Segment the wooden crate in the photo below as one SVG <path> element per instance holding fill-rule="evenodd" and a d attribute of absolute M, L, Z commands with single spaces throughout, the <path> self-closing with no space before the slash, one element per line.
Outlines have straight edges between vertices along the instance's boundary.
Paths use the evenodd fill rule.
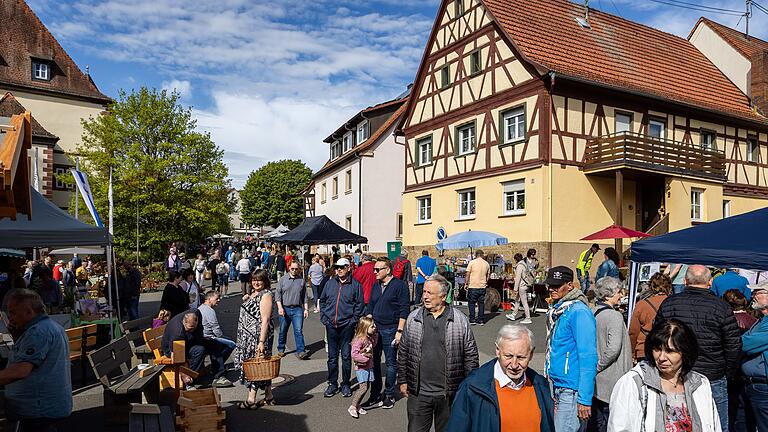
<path fill-rule="evenodd" d="M 177 429 L 184 432 L 226 432 L 225 424 L 226 414 L 222 408 L 219 394 L 215 388 L 197 390 L 181 391 L 178 403 L 178 408 L 176 421 Z"/>

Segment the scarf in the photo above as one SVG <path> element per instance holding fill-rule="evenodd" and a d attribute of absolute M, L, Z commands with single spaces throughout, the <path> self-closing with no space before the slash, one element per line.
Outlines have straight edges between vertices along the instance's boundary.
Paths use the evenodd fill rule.
<path fill-rule="evenodd" d="M 546 370 L 547 377 L 549 377 L 548 373 L 549 369 L 551 350 L 551 339 L 555 332 L 557 322 L 562 315 L 575 303 L 580 301 L 589 306 L 588 300 L 580 288 L 574 288 L 553 307 L 551 307 L 547 313 L 547 345 L 545 358 Z"/>

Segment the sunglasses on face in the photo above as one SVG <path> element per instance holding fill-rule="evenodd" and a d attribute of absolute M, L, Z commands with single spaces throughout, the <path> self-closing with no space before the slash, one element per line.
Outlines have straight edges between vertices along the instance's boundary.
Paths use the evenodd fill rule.
<path fill-rule="evenodd" d="M 334 265 L 334 268 L 337 270 L 345 269 L 348 267 L 346 266 L 338 266 Z"/>
<path fill-rule="evenodd" d="M 383 267 L 377 268 L 375 267 L 373 268 L 374 272 L 377 272 L 387 269 L 387 267 Z"/>
<path fill-rule="evenodd" d="M 298 268 L 290 268 L 291 271 L 297 271 L 300 269 Z"/>

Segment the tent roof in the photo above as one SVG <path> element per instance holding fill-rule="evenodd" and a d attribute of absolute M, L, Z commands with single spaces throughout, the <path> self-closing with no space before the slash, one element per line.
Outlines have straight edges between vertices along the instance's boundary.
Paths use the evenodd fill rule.
<path fill-rule="evenodd" d="M 768 219 L 768 207 L 758 210 L 663 235 L 634 242 L 631 248 L 631 260 L 638 262 L 661 262 L 708 265 L 722 267 L 735 267 L 755 269 L 768 269 Z"/>
<path fill-rule="evenodd" d="M 367 238 L 353 233 L 339 226 L 324 215 L 312 217 L 306 217 L 302 223 L 298 226 L 284 235 L 275 239 L 278 243 L 291 244 L 315 245 L 326 244 L 353 244 L 368 243 Z"/>
<path fill-rule="evenodd" d="M 16 221 L 6 218 L 0 219 L 0 242 L 4 247 L 15 248 L 101 245 L 108 245 L 111 241 L 111 237 L 106 229 L 87 224 L 77 220 L 57 207 L 38 192 L 31 188 L 31 199 L 32 221 L 25 215 L 19 214 Z"/>

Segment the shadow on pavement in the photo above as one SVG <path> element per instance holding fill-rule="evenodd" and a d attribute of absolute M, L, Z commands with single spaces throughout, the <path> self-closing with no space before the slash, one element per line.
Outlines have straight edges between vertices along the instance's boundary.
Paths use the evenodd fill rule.
<path fill-rule="evenodd" d="M 276 399 L 279 405 L 289 406 L 298 405 L 314 397 L 312 394 L 307 393 L 326 381 L 327 377 L 327 372 L 323 371 L 319 371 L 297 376 L 290 382 L 275 388 L 274 393 Z"/>
<path fill-rule="evenodd" d="M 307 423 L 307 416 L 302 414 L 291 414 L 274 410 L 267 408 L 261 408 L 254 410 L 240 410 L 235 406 L 231 406 L 226 409 L 227 420 L 226 424 L 227 430 L 235 431 L 256 430 L 286 431 L 297 432 L 307 432 L 310 430 Z"/>

